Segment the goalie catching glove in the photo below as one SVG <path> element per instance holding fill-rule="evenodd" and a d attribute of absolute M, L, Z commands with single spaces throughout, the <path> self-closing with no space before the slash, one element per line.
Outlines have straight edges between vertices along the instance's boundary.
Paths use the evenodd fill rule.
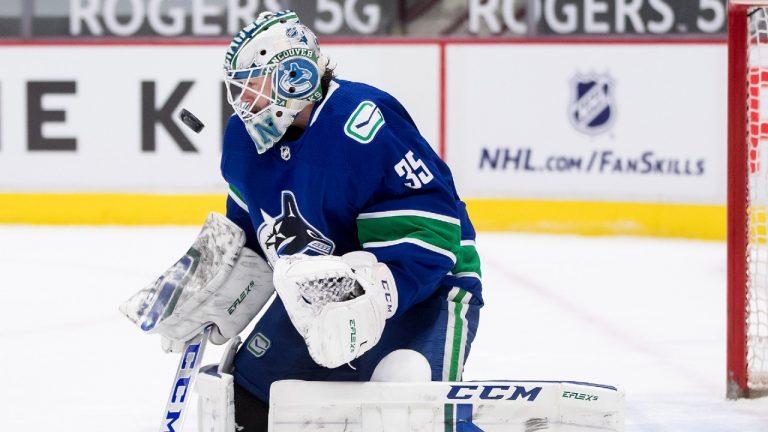
<path fill-rule="evenodd" d="M 211 212 L 194 243 L 187 253 L 153 283 L 141 290 L 120 306 L 121 312 L 146 332 L 161 334 L 163 350 L 177 352 L 187 342 L 209 325 L 215 325 L 209 339 L 216 344 L 221 344 L 240 333 L 265 305 L 274 291 L 271 270 L 265 261 L 251 249 L 244 247 L 245 235 L 241 228 L 221 214 Z"/>
<path fill-rule="evenodd" d="M 310 355 L 316 363 L 329 368 L 334 368 L 350 362 L 368 351 L 380 340 L 386 320 L 395 314 L 398 304 L 398 297 L 393 275 L 386 265 L 378 262 L 372 253 L 357 251 L 340 256 L 316 256 L 296 255 L 280 258 L 274 266 L 274 285 L 294 326 L 305 340 Z"/>

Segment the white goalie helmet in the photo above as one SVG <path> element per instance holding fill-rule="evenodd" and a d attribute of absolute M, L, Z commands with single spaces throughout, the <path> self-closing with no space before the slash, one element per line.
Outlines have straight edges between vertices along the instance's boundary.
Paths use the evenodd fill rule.
<path fill-rule="evenodd" d="M 242 120 L 259 153 L 264 153 L 280 139 L 302 109 L 322 98 L 320 82 L 329 61 L 321 54 L 315 34 L 300 22 L 294 11 L 286 10 L 278 12 L 262 12 L 258 18 L 235 35 L 226 54 L 224 66 L 228 100 L 235 112 Z"/>

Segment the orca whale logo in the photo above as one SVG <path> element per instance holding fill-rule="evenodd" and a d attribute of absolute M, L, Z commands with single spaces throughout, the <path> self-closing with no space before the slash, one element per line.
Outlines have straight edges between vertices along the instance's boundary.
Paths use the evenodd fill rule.
<path fill-rule="evenodd" d="M 273 265 L 280 256 L 286 256 L 301 253 L 309 255 L 331 255 L 335 248 L 335 243 L 310 224 L 300 213 L 294 194 L 290 191 L 282 191 L 282 212 L 279 216 L 273 217 L 268 214 L 262 209 L 261 213 L 264 221 L 259 227 L 257 233 L 260 244 L 270 264 Z"/>

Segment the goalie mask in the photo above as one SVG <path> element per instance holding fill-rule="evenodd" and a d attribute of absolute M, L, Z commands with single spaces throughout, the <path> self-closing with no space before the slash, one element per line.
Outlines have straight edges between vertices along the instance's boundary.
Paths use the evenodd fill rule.
<path fill-rule="evenodd" d="M 227 87 L 228 100 L 235 112 L 242 120 L 259 153 L 264 153 L 280 139 L 302 109 L 322 98 L 320 83 L 328 61 L 320 52 L 316 38 L 310 29 L 303 25 L 293 11 L 287 10 L 275 13 L 264 12 L 252 23 L 235 35 L 228 49 L 225 60 L 225 83 Z"/>

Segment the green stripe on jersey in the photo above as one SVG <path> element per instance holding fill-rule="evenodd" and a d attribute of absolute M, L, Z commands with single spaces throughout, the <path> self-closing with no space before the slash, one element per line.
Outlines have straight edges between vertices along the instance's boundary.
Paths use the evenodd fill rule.
<path fill-rule="evenodd" d="M 461 350 L 465 342 L 464 333 L 464 318 L 462 315 L 462 309 L 464 305 L 462 301 L 467 293 L 466 291 L 459 289 L 457 295 L 452 301 L 455 303 L 453 312 L 454 316 L 454 332 L 452 336 L 452 349 L 450 355 L 450 368 L 448 377 L 448 381 L 457 381 L 459 378 L 459 364 L 463 362 L 463 358 L 460 358 Z"/>
<path fill-rule="evenodd" d="M 420 240 L 433 246 L 450 252 L 456 255 L 459 251 L 461 229 L 459 225 L 427 217 L 410 216 L 391 216 L 357 219 L 358 235 L 361 244 L 394 241 L 407 238 Z"/>
<path fill-rule="evenodd" d="M 245 201 L 241 192 L 233 185 L 229 185 L 229 191 L 228 195 L 230 199 L 231 199 L 240 207 L 245 211 L 249 213 L 249 209 Z"/>
<path fill-rule="evenodd" d="M 244 199 L 242 194 L 234 185 L 230 184 L 229 183 L 229 188 L 232 193 L 242 201 L 245 202 L 245 199 Z"/>
<path fill-rule="evenodd" d="M 457 261 L 451 273 L 455 275 L 461 273 L 475 273 L 479 276 L 481 276 L 480 262 L 480 258 L 477 252 L 475 245 L 462 245 L 459 250 L 459 254 L 457 254 Z"/>

